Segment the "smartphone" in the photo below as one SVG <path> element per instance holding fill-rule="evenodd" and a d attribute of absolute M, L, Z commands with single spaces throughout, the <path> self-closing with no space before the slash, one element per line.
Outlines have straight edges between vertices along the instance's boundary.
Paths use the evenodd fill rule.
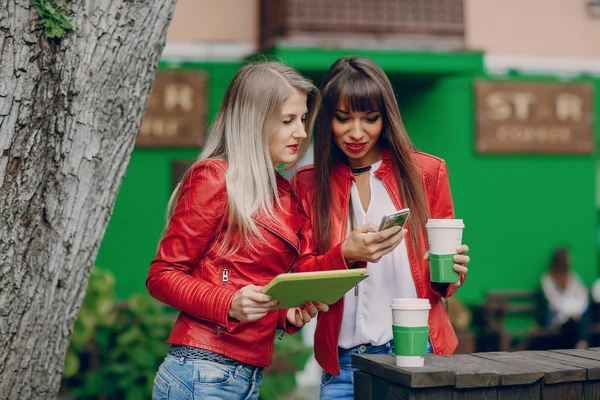
<path fill-rule="evenodd" d="M 406 208 L 393 213 L 383 217 L 378 230 L 379 231 L 395 226 L 400 226 L 402 230 L 406 223 L 410 213 L 410 209 Z"/>

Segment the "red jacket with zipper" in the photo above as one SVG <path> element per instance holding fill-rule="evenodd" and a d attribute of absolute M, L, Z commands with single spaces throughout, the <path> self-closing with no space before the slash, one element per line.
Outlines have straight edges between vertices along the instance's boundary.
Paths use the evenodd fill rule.
<path fill-rule="evenodd" d="M 256 237 L 251 238 L 254 249 L 243 245 L 234 255 L 221 258 L 217 256 L 227 230 L 228 203 L 225 178 L 227 163 L 221 160 L 209 160 L 197 164 L 187 175 L 182 187 L 182 192 L 166 233 L 160 242 L 158 252 L 151 264 L 146 284 L 149 292 L 155 298 L 181 311 L 175 323 L 167 342 L 171 344 L 187 345 L 212 351 L 251 365 L 267 367 L 271 363 L 276 328 L 287 329 L 290 333 L 296 330 L 294 326 L 287 326 L 286 315 L 287 310 L 271 311 L 264 317 L 252 322 L 239 322 L 228 317 L 229 308 L 236 291 L 249 284 L 264 286 L 277 274 L 287 272 L 297 260 L 299 255 L 299 243 L 297 234 L 303 222 L 293 216 L 298 204 L 290 195 L 289 181 L 277 174 L 280 201 L 283 209 L 275 208 L 275 220 L 259 215 L 252 216 L 265 242 Z"/>
<path fill-rule="evenodd" d="M 304 215 L 306 222 L 301 235 L 301 257 L 294 268 L 294 272 L 343 269 L 348 268 L 342 253 L 342 244 L 346 237 L 350 189 L 354 177 L 349 167 L 340 163 L 335 166 L 331 175 L 332 200 L 341 205 L 343 218 L 332 212 L 333 232 L 330 251 L 323 255 L 318 253 L 313 235 L 312 208 L 315 193 L 314 170 L 312 165 L 301 168 L 292 179 L 292 189 L 300 203 L 300 213 Z M 411 272 L 419 298 L 429 298 L 432 307 L 429 314 L 430 339 L 435 354 L 451 354 L 456 348 L 458 341 L 444 307 L 441 295 L 431 287 L 428 262 L 423 260 L 423 254 L 414 254 L 409 235 L 413 232 L 408 232 L 404 239 L 407 246 Z M 446 164 L 442 159 L 419 152 L 414 152 L 414 159 L 421 171 L 423 184 L 431 218 L 454 218 L 453 205 Z M 332 305 L 327 313 L 319 313 L 315 335 L 315 357 L 323 369 L 332 375 L 339 375 L 340 369 L 338 359 L 338 340 L 341 327 L 344 298 Z M 381 166 L 375 173 L 383 182 L 397 210 L 404 208 L 396 176 L 393 172 L 388 152 L 384 151 Z M 422 251 L 428 249 L 424 235 L 419 235 Z M 451 284 L 444 295 L 451 296 L 457 288 Z M 356 263 L 354 267 L 365 267 L 366 263 Z M 460 280 L 462 284 L 465 277 L 461 275 Z"/>

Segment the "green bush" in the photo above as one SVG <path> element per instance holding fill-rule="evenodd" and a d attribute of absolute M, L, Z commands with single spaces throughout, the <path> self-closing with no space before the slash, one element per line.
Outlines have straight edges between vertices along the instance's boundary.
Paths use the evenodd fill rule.
<path fill-rule="evenodd" d="M 95 267 L 91 275 L 85 298 L 77 319 L 66 356 L 61 390 L 78 399 L 118 399 L 133 400 L 150 398 L 155 375 L 170 347 L 165 342 L 176 318 L 177 312 L 145 294 L 134 294 L 124 302 L 116 302 L 114 287 L 114 276 L 108 271 Z M 274 365 L 265 371 L 260 396 L 260 400 L 276 400 L 278 395 L 292 392 L 296 388 L 295 372 L 303 369 L 313 350 L 303 345 L 301 333 L 290 336 L 286 334 L 282 340 L 275 339 Z"/>
<path fill-rule="evenodd" d="M 302 338 L 301 331 L 293 335 L 285 335 L 282 340 L 275 339 L 275 345 L 273 363 L 270 368 L 266 368 L 263 378 L 263 382 L 259 397 L 260 400 L 275 400 L 279 397 L 277 396 L 292 393 L 296 387 L 296 381 L 295 372 L 303 370 L 312 352 L 311 348 L 304 345 Z"/>
<path fill-rule="evenodd" d="M 135 294 L 122 303 L 115 302 L 114 278 L 110 272 L 96 268 L 92 273 L 84 301 L 76 322 L 69 349 L 67 353 L 63 375 L 63 388 L 76 399 L 96 399 L 100 398 L 133 400 L 150 398 L 154 377 L 158 368 L 168 351 L 169 345 L 165 343 L 176 316 L 173 310 L 154 300 L 149 295 Z"/>

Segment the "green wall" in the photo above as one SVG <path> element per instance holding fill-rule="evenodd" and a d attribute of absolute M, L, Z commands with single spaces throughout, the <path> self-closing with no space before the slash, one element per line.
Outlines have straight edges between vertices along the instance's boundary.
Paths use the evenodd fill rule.
<path fill-rule="evenodd" d="M 474 151 L 473 78 L 483 75 L 482 57 L 479 53 L 457 54 L 408 52 L 384 52 L 305 50 L 300 52 L 283 50 L 273 54 L 280 59 L 288 60 L 318 83 L 331 61 L 349 53 L 368 56 L 386 66 L 397 91 L 401 112 L 410 135 L 420 150 L 445 158 L 449 166 L 451 183 L 457 216 L 465 220 L 464 242 L 470 245 L 472 261 L 467 282 L 457 295 L 468 303 L 479 303 L 488 289 L 532 289 L 537 287 L 541 273 L 546 269 L 551 252 L 557 246 L 568 246 L 574 254 L 574 267 L 589 284 L 598 276 L 596 185 L 596 156 L 481 155 Z M 171 162 L 177 159 L 195 159 L 200 149 L 151 149 L 135 148 L 95 265 L 114 271 L 118 297 L 124 297 L 135 292 L 144 292 L 146 275 L 164 225 L 164 211 L 171 192 Z M 198 63 L 160 66 L 202 69 L 209 74 L 209 117 L 213 117 L 228 84 L 241 63 Z M 600 80 L 596 80 L 596 98 L 600 92 Z M 596 101 L 596 115 L 600 115 L 600 101 Z"/>
<path fill-rule="evenodd" d="M 418 148 L 441 157 L 447 161 L 457 217 L 465 219 L 464 242 L 471 247 L 472 262 L 466 284 L 458 292 L 459 297 L 471 304 L 481 302 L 487 289 L 533 289 L 538 287 L 540 275 L 546 270 L 551 253 L 558 246 L 567 246 L 573 252 L 573 267 L 589 285 L 598 276 L 597 258 L 596 155 L 575 156 L 497 155 L 477 154 L 475 150 L 472 77 L 450 77 L 418 85 L 396 83 L 397 91 L 408 132 Z"/>

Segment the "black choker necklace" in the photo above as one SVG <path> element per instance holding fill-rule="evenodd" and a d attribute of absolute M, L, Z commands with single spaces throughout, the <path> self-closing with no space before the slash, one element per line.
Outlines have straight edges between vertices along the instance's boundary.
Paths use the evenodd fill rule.
<path fill-rule="evenodd" d="M 371 169 L 371 165 L 367 165 L 369 166 L 365 166 L 356 168 L 351 168 L 353 175 L 357 175 L 369 172 Z"/>

